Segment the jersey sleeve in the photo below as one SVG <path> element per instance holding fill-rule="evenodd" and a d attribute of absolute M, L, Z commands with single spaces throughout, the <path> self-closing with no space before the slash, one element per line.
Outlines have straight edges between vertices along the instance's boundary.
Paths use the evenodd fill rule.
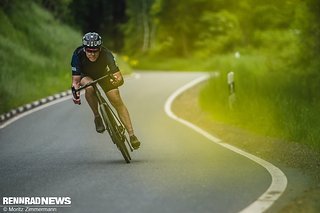
<path fill-rule="evenodd" d="M 72 73 L 73 77 L 75 75 L 81 75 L 80 62 L 78 55 L 75 53 L 74 52 L 72 57 L 71 64 Z"/>
<path fill-rule="evenodd" d="M 119 68 L 117 65 L 115 58 L 111 52 L 107 52 L 107 58 L 109 71 L 113 72 L 111 73 L 115 73 L 121 70 Z"/>

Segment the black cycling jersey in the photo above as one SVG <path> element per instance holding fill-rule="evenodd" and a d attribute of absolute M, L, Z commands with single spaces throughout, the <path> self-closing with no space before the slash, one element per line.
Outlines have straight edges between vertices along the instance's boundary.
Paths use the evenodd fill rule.
<path fill-rule="evenodd" d="M 92 62 L 88 59 L 84 50 L 83 46 L 80 46 L 74 51 L 71 62 L 72 70 L 72 76 L 79 76 L 83 77 L 87 76 L 95 80 L 107 74 L 107 72 L 115 73 L 120 71 L 116 63 L 113 55 L 110 50 L 102 46 L 99 56 L 96 61 Z M 110 81 L 109 77 L 100 81 L 99 84 L 105 92 L 115 89 L 122 85 L 124 82 L 122 77 L 122 79 L 118 86 L 113 85 Z"/>
<path fill-rule="evenodd" d="M 98 58 L 95 62 L 91 62 L 86 56 L 83 46 L 80 46 L 74 51 L 71 62 L 72 70 L 72 75 L 81 75 L 82 77 L 87 76 L 88 76 L 95 80 L 96 79 L 104 75 L 109 71 L 112 73 L 116 73 L 116 72 L 120 71 L 116 63 L 113 55 L 110 50 L 104 47 L 101 47 L 101 50 Z"/>

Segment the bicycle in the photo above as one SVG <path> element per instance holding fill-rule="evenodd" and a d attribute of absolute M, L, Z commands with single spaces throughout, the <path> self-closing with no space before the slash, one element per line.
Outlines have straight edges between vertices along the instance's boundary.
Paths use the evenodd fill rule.
<path fill-rule="evenodd" d="M 97 83 L 103 79 L 109 77 L 109 78 L 114 80 L 114 76 L 112 74 L 108 74 L 79 87 L 78 89 L 72 88 L 72 93 L 75 94 L 88 87 L 91 86 L 93 87 L 98 101 L 99 108 L 99 112 L 105 125 L 105 127 L 111 138 L 111 139 L 120 151 L 122 155 L 126 162 L 126 163 L 130 163 L 131 157 L 127 147 L 126 142 L 129 147 L 132 153 L 133 149 L 127 138 L 125 134 L 125 128 L 123 124 L 116 114 L 114 112 L 111 107 L 105 99 L 101 94 L 97 86 Z"/>

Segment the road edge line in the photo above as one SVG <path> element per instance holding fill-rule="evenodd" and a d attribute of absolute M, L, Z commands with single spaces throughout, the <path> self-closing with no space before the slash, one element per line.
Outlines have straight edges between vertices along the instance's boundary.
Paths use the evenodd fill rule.
<path fill-rule="evenodd" d="M 207 138 L 213 142 L 241 155 L 248 158 L 261 166 L 267 170 L 271 176 L 272 180 L 270 185 L 268 189 L 256 200 L 248 206 L 241 210 L 240 213 L 249 213 L 253 212 L 256 213 L 263 212 L 270 208 L 274 203 L 283 193 L 286 189 L 288 181 L 286 176 L 279 168 L 268 162 L 256 156 L 242 150 L 234 146 L 224 142 L 220 139 L 214 136 L 197 126 L 188 121 L 181 118 L 172 112 L 171 107 L 174 100 L 180 95 L 187 90 L 202 82 L 207 81 L 210 77 L 210 75 L 206 75 L 199 77 L 179 88 L 173 93 L 169 97 L 166 101 L 164 108 L 167 115 L 171 118 L 185 125 Z"/>

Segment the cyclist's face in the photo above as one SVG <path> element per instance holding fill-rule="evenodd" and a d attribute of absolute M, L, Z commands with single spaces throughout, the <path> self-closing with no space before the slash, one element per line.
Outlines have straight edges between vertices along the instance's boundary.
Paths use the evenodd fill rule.
<path fill-rule="evenodd" d="M 98 58 L 100 53 L 100 49 L 92 49 L 86 48 L 85 51 L 87 57 L 91 62 L 95 62 Z"/>

